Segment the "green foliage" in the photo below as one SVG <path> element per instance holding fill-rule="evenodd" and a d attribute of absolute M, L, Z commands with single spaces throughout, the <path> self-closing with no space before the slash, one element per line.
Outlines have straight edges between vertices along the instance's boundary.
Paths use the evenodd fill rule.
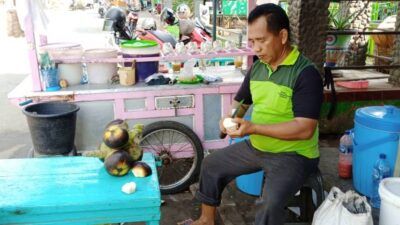
<path fill-rule="evenodd" d="M 357 16 L 359 12 L 357 11 L 353 12 L 355 13 L 348 14 L 346 13 L 342 10 L 336 10 L 338 11 L 329 14 L 329 25 L 331 29 L 343 30 L 344 29 L 349 29 L 353 21 L 354 21 Z"/>

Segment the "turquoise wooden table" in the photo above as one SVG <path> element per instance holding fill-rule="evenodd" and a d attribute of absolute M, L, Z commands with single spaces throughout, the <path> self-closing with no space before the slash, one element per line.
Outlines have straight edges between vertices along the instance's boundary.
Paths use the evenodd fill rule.
<path fill-rule="evenodd" d="M 161 199 L 154 158 L 151 154 L 145 153 L 143 159 L 152 169 L 152 175 L 145 178 L 135 178 L 131 172 L 123 177 L 113 177 L 108 174 L 99 159 L 87 157 L 62 157 L 18 159 L 6 159 L 0 160 L 0 224 L 94 224 L 128 222 L 137 222 L 142 221 L 149 225 L 159 224 Z M 122 192 L 121 187 L 126 183 L 132 181 L 137 184 L 136 192 L 129 195 Z"/>

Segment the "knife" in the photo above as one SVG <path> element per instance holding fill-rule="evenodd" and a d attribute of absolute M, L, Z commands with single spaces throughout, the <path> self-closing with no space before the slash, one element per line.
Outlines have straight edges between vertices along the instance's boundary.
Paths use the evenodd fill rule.
<path fill-rule="evenodd" d="M 239 104 L 235 109 L 235 110 L 231 116 L 231 118 L 235 118 L 237 114 L 238 113 L 240 108 L 242 105 L 244 101 L 244 99 L 242 99 L 239 103 Z M 226 133 L 220 132 L 220 136 L 219 134 L 220 139 L 224 139 L 227 135 Z"/>

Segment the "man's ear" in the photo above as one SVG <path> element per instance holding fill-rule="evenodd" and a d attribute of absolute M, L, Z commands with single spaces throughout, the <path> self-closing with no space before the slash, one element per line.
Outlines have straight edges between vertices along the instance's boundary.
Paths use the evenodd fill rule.
<path fill-rule="evenodd" d="M 288 31 L 286 29 L 282 29 L 279 33 L 279 35 L 281 38 L 282 45 L 286 45 L 289 40 L 287 39 L 289 38 Z"/>

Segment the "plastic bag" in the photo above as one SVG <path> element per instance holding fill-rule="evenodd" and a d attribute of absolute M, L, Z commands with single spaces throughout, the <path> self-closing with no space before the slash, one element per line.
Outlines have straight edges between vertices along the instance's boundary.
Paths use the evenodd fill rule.
<path fill-rule="evenodd" d="M 325 200 L 317 210 L 314 215 L 312 225 L 373 225 L 373 221 L 371 213 L 371 208 L 367 201 L 366 197 L 360 196 L 356 192 L 352 191 L 348 191 L 344 194 L 338 187 L 333 187 Z"/>

